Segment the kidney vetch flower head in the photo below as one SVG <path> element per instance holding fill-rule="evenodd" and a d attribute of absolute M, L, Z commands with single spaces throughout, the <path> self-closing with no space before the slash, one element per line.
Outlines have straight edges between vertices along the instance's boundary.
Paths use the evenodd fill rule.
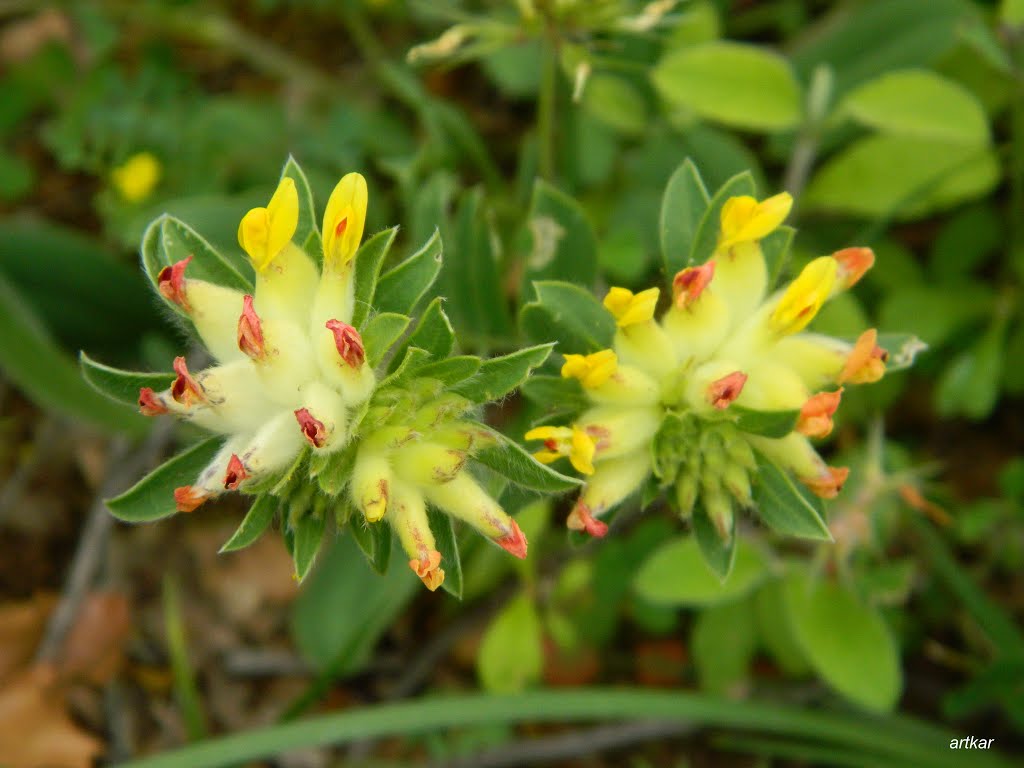
<path fill-rule="evenodd" d="M 444 583 L 446 561 L 457 557 L 449 516 L 463 521 L 515 556 L 525 557 L 528 543 L 517 525 L 467 469 L 473 458 L 506 473 L 513 481 L 543 489 L 575 483 L 539 465 L 512 442 L 475 420 L 478 405 L 513 390 L 551 351 L 547 344 L 486 362 L 471 356 L 450 356 L 456 340 L 438 298 L 429 304 L 409 333 L 409 314 L 428 290 L 440 268 L 441 244 L 437 234 L 418 252 L 385 273 L 379 272 L 397 230 L 380 232 L 360 249 L 368 201 L 366 181 L 356 172 L 341 178 L 326 205 L 321 236 L 312 217 L 312 200 L 302 172 L 292 160 L 268 204 L 246 212 L 238 227 L 238 240 L 254 273 L 254 284 L 187 226 L 166 215 L 152 224 L 143 241 L 143 262 L 162 299 L 191 323 L 216 363 L 195 372 L 181 356 L 173 361 L 173 375 L 129 374 L 84 359 L 86 377 L 109 393 L 109 381 L 140 383 L 138 406 L 146 416 L 169 414 L 219 435 L 178 456 L 110 505 L 115 514 L 134 521 L 190 511 L 231 490 L 257 496 L 228 550 L 250 543 L 278 516 L 300 578 L 309 570 L 329 518 L 349 527 L 379 568 L 385 566 L 391 538 L 382 521 L 395 531 L 415 573 L 431 591 Z"/>
<path fill-rule="evenodd" d="M 613 286 L 603 299 L 604 317 L 596 306 L 587 309 L 592 337 L 608 345 L 566 350 L 560 375 L 586 403 L 571 423 L 534 427 L 524 437 L 541 444 L 534 457 L 547 464 L 565 457 L 587 482 L 568 518 L 568 527 L 602 537 L 608 529 L 601 517 L 640 488 L 669 490 L 670 501 L 684 517 L 693 518 L 698 538 L 716 536 L 720 546 L 731 547 L 736 509 L 757 509 L 767 524 L 789 534 L 828 536 L 817 499 L 837 496 L 849 470 L 826 465 L 811 441 L 828 435 L 845 386 L 877 381 L 885 372 L 887 356 L 872 329 L 851 343 L 805 330 L 827 300 L 854 285 L 874 263 L 870 248 L 850 248 L 811 260 L 789 284 L 774 292 L 768 288 L 793 231 L 779 230 L 793 203 L 787 192 L 759 201 L 750 195 L 720 195 L 697 210 L 693 236 L 675 243 L 691 263 L 673 274 L 671 304 L 658 318 L 659 287 L 637 292 Z M 557 285 L 538 286 L 538 295 L 553 294 Z M 761 246 L 771 236 L 769 256 Z"/>

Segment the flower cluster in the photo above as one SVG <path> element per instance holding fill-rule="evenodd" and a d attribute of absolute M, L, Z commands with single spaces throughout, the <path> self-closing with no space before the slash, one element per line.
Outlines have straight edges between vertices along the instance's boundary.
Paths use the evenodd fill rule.
<path fill-rule="evenodd" d="M 788 286 L 769 294 L 769 271 L 759 242 L 779 227 L 791 209 L 792 199 L 786 192 L 760 202 L 749 196 L 730 197 L 721 208 L 717 245 L 707 262 L 680 270 L 673 278 L 671 307 L 655 320 L 660 291 L 657 287 L 637 293 L 615 286 L 602 302 L 616 323 L 612 347 L 588 354 L 565 354 L 561 376 L 579 381 L 590 406 L 569 426 L 540 426 L 528 432 L 525 439 L 543 441 L 535 457 L 546 464 L 565 456 L 588 480 L 568 519 L 568 527 L 602 537 L 608 528 L 599 518 L 654 477 L 661 487 L 670 488 L 681 515 L 706 514 L 723 542 L 731 540 L 735 510 L 755 507 L 752 488 L 760 461 L 766 460 L 797 477 L 815 495 L 828 499 L 839 493 L 849 470 L 826 465 L 810 441 L 828 435 L 845 385 L 877 381 L 884 373 L 887 353 L 878 346 L 876 330 L 867 330 L 852 344 L 805 330 L 827 299 L 854 285 L 875 261 L 870 248 L 850 248 L 812 260 Z"/>
<path fill-rule="evenodd" d="M 295 238 L 301 205 L 294 180 L 285 175 L 268 205 L 250 210 L 241 220 L 237 237 L 255 272 L 255 291 L 248 293 L 189 276 L 191 256 L 165 266 L 155 279 L 160 294 L 190 320 L 217 364 L 193 373 L 182 356 L 174 359 L 175 380 L 162 392 L 143 386 L 137 400 L 144 415 L 170 414 L 226 437 L 221 447 L 192 482 L 173 491 L 177 510 L 185 513 L 228 491 L 274 495 L 283 514 L 282 527 L 293 532 L 306 520 L 319 521 L 318 536 L 329 513 L 343 525 L 354 510 L 360 512 L 369 526 L 386 520 L 397 533 L 413 569 L 427 587 L 434 590 L 445 580 L 441 554 L 428 521 L 428 504 L 466 522 L 513 555 L 525 558 L 527 542 L 516 524 L 465 469 L 470 457 L 494 443 L 495 435 L 471 419 L 474 401 L 445 390 L 443 381 L 394 362 L 390 370 L 384 369 L 385 352 L 400 336 L 409 319 L 395 313 L 367 320 L 399 320 L 391 331 L 362 333 L 355 326 L 357 253 L 363 233 L 368 196 L 365 178 L 354 172 L 341 179 L 329 199 L 323 219 L 322 267 Z"/>

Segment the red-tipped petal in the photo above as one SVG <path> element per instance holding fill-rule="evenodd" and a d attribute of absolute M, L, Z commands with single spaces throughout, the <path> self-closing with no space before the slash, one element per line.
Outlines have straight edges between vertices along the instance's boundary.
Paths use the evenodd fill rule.
<path fill-rule="evenodd" d="M 816 495 L 824 499 L 831 499 L 836 497 L 842 489 L 849 475 L 849 468 L 843 467 L 824 467 L 822 474 L 816 477 L 808 478 L 801 478 L 802 482 Z"/>
<path fill-rule="evenodd" d="M 498 545 L 514 556 L 520 559 L 525 559 L 527 555 L 528 542 L 524 534 L 514 520 L 511 521 L 512 531 L 507 535 L 501 538 L 494 540 Z"/>
<path fill-rule="evenodd" d="M 884 375 L 886 363 L 888 359 L 888 352 L 877 345 L 877 329 L 870 329 L 861 334 L 849 355 L 843 369 L 837 379 L 838 384 L 849 383 L 859 384 L 876 382 Z"/>
<path fill-rule="evenodd" d="M 226 490 L 236 490 L 242 482 L 248 478 L 249 474 L 240 459 L 236 454 L 232 454 L 228 463 L 224 481 L 224 486 Z"/>
<path fill-rule="evenodd" d="M 293 412 L 307 441 L 315 448 L 322 448 L 327 438 L 327 431 L 324 424 L 313 416 L 307 408 L 301 408 Z"/>
<path fill-rule="evenodd" d="M 839 406 L 843 389 L 841 388 L 833 392 L 821 392 L 810 397 L 803 406 L 795 430 L 808 437 L 821 438 L 828 436 L 833 428 L 832 416 Z"/>
<path fill-rule="evenodd" d="M 593 537 L 598 538 L 602 538 L 608 533 L 608 525 L 594 517 L 589 506 L 579 499 L 567 519 L 567 527 L 573 530 L 577 530 L 584 531 Z"/>
<path fill-rule="evenodd" d="M 849 288 L 856 284 L 874 264 L 875 256 L 872 249 L 864 247 L 853 247 L 840 250 L 832 254 L 839 264 L 838 279 L 843 288 Z"/>
<path fill-rule="evenodd" d="M 707 401 L 716 409 L 722 410 L 726 408 L 740 395 L 748 377 L 744 372 L 736 371 L 713 382 L 708 386 L 707 395 Z"/>
<path fill-rule="evenodd" d="M 426 555 L 419 560 L 413 559 L 409 561 L 410 568 L 412 569 L 430 591 L 434 591 L 443 583 L 445 575 L 445 571 L 440 567 L 441 557 L 440 553 L 434 549 L 424 554 Z"/>
<path fill-rule="evenodd" d="M 192 311 L 187 299 L 184 272 L 193 257 L 189 255 L 188 257 L 162 269 L 159 273 L 157 279 L 158 289 L 162 296 L 187 311 Z"/>
<path fill-rule="evenodd" d="M 210 498 L 211 495 L 190 485 L 176 488 L 174 492 L 174 498 L 178 512 L 192 512 Z"/>
<path fill-rule="evenodd" d="M 352 368 L 359 368 L 365 363 L 365 351 L 361 337 L 357 330 L 352 326 L 336 319 L 326 321 L 325 327 L 332 331 L 339 356 Z"/>
<path fill-rule="evenodd" d="M 205 395 L 201 386 L 189 372 L 184 357 L 180 356 L 174 359 L 173 368 L 178 375 L 171 387 L 171 394 L 173 399 L 184 406 L 189 407 L 196 403 L 205 402 Z"/>
<path fill-rule="evenodd" d="M 264 359 L 266 355 L 266 347 L 260 319 L 254 308 L 252 295 L 244 295 L 243 300 L 243 309 L 237 326 L 237 341 L 239 349 L 253 360 L 258 361 Z"/>
<path fill-rule="evenodd" d="M 686 268 L 677 273 L 673 280 L 673 293 L 676 306 L 680 309 L 688 307 L 696 301 L 713 278 L 715 265 L 713 261 L 709 261 L 699 266 Z"/>
<path fill-rule="evenodd" d="M 168 413 L 168 409 L 164 405 L 152 388 L 145 387 L 140 389 L 138 403 L 142 414 L 146 416 L 154 416 Z"/>

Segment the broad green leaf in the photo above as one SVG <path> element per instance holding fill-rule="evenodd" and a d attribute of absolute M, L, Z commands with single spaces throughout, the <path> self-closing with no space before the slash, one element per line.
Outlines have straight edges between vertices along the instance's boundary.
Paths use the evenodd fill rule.
<path fill-rule="evenodd" d="M 289 177 L 294 181 L 298 195 L 299 209 L 297 227 L 292 239 L 296 243 L 305 244 L 311 240 L 319 246 L 320 242 L 319 231 L 313 197 L 307 177 L 293 156 L 289 156 L 282 170 L 281 178 Z M 318 248 L 312 253 L 306 252 L 318 263 L 322 261 L 322 248 Z"/>
<path fill-rule="evenodd" d="M 767 267 L 768 277 L 767 283 L 769 290 L 775 286 L 787 268 L 790 256 L 790 251 L 796 230 L 790 226 L 782 225 L 761 240 L 760 244 Z"/>
<path fill-rule="evenodd" d="M 364 242 L 357 252 L 355 259 L 355 285 L 354 292 L 355 300 L 352 325 L 361 331 L 371 308 L 376 290 L 381 266 L 391 247 L 398 231 L 398 227 L 392 227 L 374 235 Z M 408 313 L 412 308 L 405 308 L 404 312 Z"/>
<path fill-rule="evenodd" d="M 294 537 L 292 552 L 295 568 L 295 578 L 301 583 L 309 573 L 320 549 L 326 525 L 326 515 L 312 512 L 308 512 L 300 517 L 293 525 L 293 533 Z"/>
<path fill-rule="evenodd" d="M 786 611 L 784 582 L 780 577 L 767 580 L 757 592 L 755 596 L 755 610 L 757 622 L 757 632 L 761 645 L 785 674 L 790 677 L 805 676 L 810 670 L 809 664 L 794 635 Z"/>
<path fill-rule="evenodd" d="M 187 269 L 187 277 L 205 280 L 233 289 L 249 292 L 253 291 L 251 278 L 243 275 L 207 241 L 184 222 L 165 214 L 152 222 L 143 237 L 142 252 L 142 263 L 152 284 L 156 288 L 158 275 L 164 267 L 172 265 L 190 256 L 192 260 Z M 175 303 L 164 300 L 171 308 L 180 314 L 181 310 Z"/>
<path fill-rule="evenodd" d="M 543 666 L 543 653 L 541 623 L 535 607 L 529 596 L 521 593 L 506 604 L 484 633 L 477 658 L 477 672 L 482 686 L 488 691 L 494 693 L 515 693 L 523 690 L 540 679 Z"/>
<path fill-rule="evenodd" d="M 382 312 L 374 315 L 366 324 L 361 334 L 368 363 L 372 367 L 376 367 L 383 359 L 391 348 L 404 332 L 410 323 L 410 318 L 401 314 L 390 312 Z"/>
<path fill-rule="evenodd" d="M 874 135 L 857 140 L 829 159 L 810 181 L 804 199 L 806 210 L 829 211 L 867 217 L 890 216 L 900 219 L 916 218 L 986 194 L 997 184 L 1000 176 L 999 164 L 993 150 L 936 140 L 892 135 Z"/>
<path fill-rule="evenodd" d="M 930 346 L 937 347 L 946 343 L 953 334 L 969 325 L 980 324 L 991 312 L 996 295 L 990 286 L 970 279 L 963 279 L 954 283 L 935 285 L 926 284 L 901 286 L 900 290 L 892 291 L 884 299 L 880 309 L 879 326 L 887 328 L 901 329 L 918 335 Z M 884 346 L 892 355 L 893 350 Z"/>
<path fill-rule="evenodd" d="M 415 328 L 406 341 L 405 346 L 417 347 L 428 352 L 435 361 L 443 360 L 451 353 L 455 342 L 455 335 L 450 322 L 442 307 L 443 299 L 439 298 L 434 298 L 421 315 Z"/>
<path fill-rule="evenodd" d="M 539 281 L 534 283 L 536 299 L 523 307 L 520 314 L 520 322 L 526 336 L 535 342 L 558 341 L 560 352 L 586 354 L 611 347 L 616 328 L 614 319 L 590 291 L 570 283 L 553 281 Z"/>
<path fill-rule="evenodd" d="M 371 566 L 377 573 L 382 575 L 386 573 L 389 567 L 393 539 L 391 526 L 385 523 L 367 523 L 360 513 L 350 518 L 349 530 Z"/>
<path fill-rule="evenodd" d="M 603 72 L 596 72 L 589 77 L 582 98 L 581 107 L 602 122 L 623 134 L 632 136 L 642 134 L 648 126 L 647 103 L 642 93 L 625 78 Z"/>
<path fill-rule="evenodd" d="M 699 171 L 688 157 L 673 174 L 666 186 L 662 200 L 660 218 L 660 243 L 666 279 L 670 285 L 676 273 L 689 264 L 696 233 L 710 200 Z"/>
<path fill-rule="evenodd" d="M 597 275 L 597 242 L 590 220 L 579 202 L 539 178 L 535 183 L 530 209 L 525 227 L 527 253 L 523 281 L 523 289 L 538 280 L 569 280 L 587 287 L 593 285 Z"/>
<path fill-rule="evenodd" d="M 553 344 L 543 344 L 520 350 L 516 352 L 484 361 L 476 375 L 454 386 L 451 391 L 478 403 L 492 402 L 506 395 L 521 385 L 527 378 L 532 370 L 542 364 L 550 354 Z"/>
<path fill-rule="evenodd" d="M 801 96 L 800 87 L 786 59 L 765 49 L 742 43 L 717 41 L 676 49 L 664 56 L 651 72 L 653 84 L 664 99 L 672 105 L 690 109 L 701 117 L 742 129 L 770 132 L 794 127 L 801 118 Z"/>
<path fill-rule="evenodd" d="M 443 248 L 439 232 L 435 230 L 434 234 L 420 250 L 381 276 L 376 291 L 373 303 L 379 311 L 391 311 L 411 314 L 417 305 L 433 284 L 441 268 Z"/>
<path fill-rule="evenodd" d="M 170 387 L 177 376 L 172 373 L 153 373 L 126 371 L 108 366 L 93 360 L 82 351 L 79 356 L 82 377 L 98 392 L 118 402 L 137 407 L 140 388 L 149 387 L 158 392 Z"/>
<path fill-rule="evenodd" d="M 221 436 L 214 436 L 197 443 L 159 466 L 122 494 L 106 501 L 107 506 L 113 515 L 123 521 L 136 523 L 154 521 L 177 513 L 174 492 L 176 488 L 189 485 L 210 462 L 221 448 L 222 440 Z"/>
<path fill-rule="evenodd" d="M 973 419 L 983 419 L 991 413 L 997 402 L 1002 374 L 1006 341 L 1006 319 L 996 318 L 984 334 L 968 348 L 955 357 L 939 379 L 935 394 L 935 402 L 940 414 L 947 416 L 961 414 Z"/>
<path fill-rule="evenodd" d="M 929 258 L 929 267 L 931 274 L 942 276 L 943 280 L 956 280 L 958 285 L 974 270 L 1000 251 L 1006 240 L 1006 224 L 992 203 L 986 203 L 968 207 L 953 214 L 942 224 L 931 243 Z"/>
<path fill-rule="evenodd" d="M 483 361 L 477 356 L 455 356 L 438 361 L 426 364 L 419 369 L 418 373 L 420 377 L 436 379 L 449 386 L 464 381 L 478 372 Z"/>
<path fill-rule="evenodd" d="M 737 416 L 736 425 L 741 431 L 770 438 L 781 438 L 788 434 L 795 428 L 797 420 L 800 414 L 800 410 L 782 411 L 759 411 L 732 404 L 728 412 Z"/>
<path fill-rule="evenodd" d="M 685 133 L 679 137 L 680 151 L 677 156 L 689 157 L 700 171 L 706 189 L 715 190 L 732 177 L 745 171 L 750 171 L 758 189 L 768 189 L 760 158 L 736 133 L 725 128 L 707 123 L 699 123 L 686 128 Z"/>
<path fill-rule="evenodd" d="M 737 196 L 756 196 L 756 189 L 752 175 L 747 171 L 731 178 L 717 190 L 706 209 L 694 236 L 689 258 L 688 265 L 701 264 L 711 258 L 717 246 L 722 209 L 728 199 Z"/>
<path fill-rule="evenodd" d="M 847 95 L 837 109 L 839 115 L 847 116 L 866 126 L 891 134 L 976 146 L 985 146 L 990 138 L 988 124 L 983 108 L 976 98 L 962 86 L 935 73 L 925 70 L 902 70 L 889 72 L 862 85 Z"/>
<path fill-rule="evenodd" d="M 999 16 L 1000 22 L 1011 27 L 1019 27 L 1024 26 L 1024 0 L 1002 0 L 1000 5 Z"/>
<path fill-rule="evenodd" d="M 699 503 L 692 517 L 693 536 L 703 557 L 706 564 L 721 581 L 727 581 L 735 564 L 737 536 L 735 520 L 735 507 L 729 531 L 729 540 L 724 540 L 710 517 Z"/>
<path fill-rule="evenodd" d="M 579 380 L 574 378 L 566 378 L 559 376 L 534 374 L 520 388 L 521 394 L 541 408 L 546 413 L 578 412 L 587 408 L 589 404 Z"/>
<path fill-rule="evenodd" d="M 759 456 L 754 492 L 754 500 L 759 516 L 765 524 L 780 534 L 818 540 L 831 541 L 832 537 L 823 518 L 824 508 L 820 499 L 796 484 L 791 476 L 765 457 Z"/>
<path fill-rule="evenodd" d="M 906 369 L 912 366 L 918 354 L 928 349 L 928 345 L 916 336 L 910 334 L 884 333 L 878 335 L 877 344 L 889 353 L 886 363 L 886 371 L 890 373 Z"/>
<path fill-rule="evenodd" d="M 702 606 L 718 604 L 739 598 L 747 594 L 759 584 L 767 574 L 764 556 L 743 538 L 737 541 L 735 548 L 735 562 L 728 578 L 723 582 L 707 564 L 694 537 L 690 536 L 666 542 L 647 558 L 635 575 L 633 586 L 639 596 L 654 603 L 684 606 Z"/>
<path fill-rule="evenodd" d="M 489 429 L 498 444 L 482 450 L 474 456 L 475 460 L 488 467 L 517 485 L 544 493 L 559 493 L 580 487 L 582 483 L 574 478 L 564 475 L 537 461 L 519 445 L 500 433 Z"/>
<path fill-rule="evenodd" d="M 0 368 L 6 377 L 38 405 L 108 430 L 140 434 L 146 431 L 148 424 L 142 417 L 115 404 L 92 389 L 81 377 L 72 359 L 60 350 L 50 338 L 39 319 L 4 278 L 0 275 L 0 340 Z"/>
<path fill-rule="evenodd" d="M 221 548 L 218 552 L 223 553 L 240 550 L 253 544 L 270 526 L 280 503 L 279 499 L 269 494 L 262 494 L 255 499 L 240 525 L 231 537 Z"/>
<path fill-rule="evenodd" d="M 420 584 L 403 558 L 392 558 L 385 576 L 378 575 L 369 567 L 352 537 L 342 536 L 326 546 L 319 566 L 310 576 L 295 602 L 292 617 L 293 634 L 300 652 L 321 670 L 330 669 L 336 677 L 343 677 L 362 668 L 369 660 L 379 639 L 414 595 L 419 592 Z"/>
<path fill-rule="evenodd" d="M 713 693 L 727 694 L 747 678 L 749 666 L 757 646 L 757 636 L 752 601 L 748 598 L 707 607 L 698 614 L 690 641 L 695 665 L 702 688 Z"/>
<path fill-rule="evenodd" d="M 794 636 L 811 665 L 828 684 L 845 697 L 867 709 L 882 713 L 890 711 L 897 703 L 902 687 L 901 669 L 897 646 L 886 623 L 876 610 L 865 604 L 845 585 L 829 581 L 814 582 L 803 571 L 795 570 L 787 575 L 785 583 L 785 606 Z"/>
<path fill-rule="evenodd" d="M 461 599 L 463 590 L 463 578 L 460 554 L 452 522 L 452 518 L 443 512 L 432 507 L 428 511 L 429 526 L 434 535 L 437 549 L 441 555 L 441 565 L 445 574 L 441 587 L 457 599 Z"/>

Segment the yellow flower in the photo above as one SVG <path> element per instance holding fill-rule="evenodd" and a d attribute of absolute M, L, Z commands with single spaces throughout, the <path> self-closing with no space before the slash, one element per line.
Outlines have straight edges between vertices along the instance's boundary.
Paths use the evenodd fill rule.
<path fill-rule="evenodd" d="M 131 203 L 141 202 L 149 196 L 160 180 L 162 173 L 162 167 L 158 159 L 151 152 L 141 152 L 133 155 L 125 162 L 111 171 L 111 182 L 122 198 Z"/>
<path fill-rule="evenodd" d="M 579 379 L 584 387 L 590 389 L 598 387 L 603 384 L 616 372 L 618 365 L 617 357 L 614 351 L 607 349 L 587 355 L 569 354 L 565 355 L 565 362 L 561 370 L 562 377 Z"/>
<path fill-rule="evenodd" d="M 349 173 L 339 181 L 328 200 L 323 221 L 323 247 L 325 266 L 336 269 L 348 264 L 354 256 L 361 240 L 364 228 L 368 202 L 368 194 L 366 181 L 360 173 Z"/>
<path fill-rule="evenodd" d="M 298 219 L 298 196 L 294 181 L 288 177 L 283 177 L 267 206 L 254 208 L 247 212 L 240 222 L 238 233 L 238 242 L 250 258 L 257 272 L 263 272 L 291 240 L 297 227 Z"/>
<path fill-rule="evenodd" d="M 741 196 L 730 198 L 723 207 L 721 213 L 721 226 L 718 245 L 720 250 L 729 248 L 740 243 L 759 240 L 774 231 L 787 217 L 792 207 L 793 201 L 789 193 L 784 192 L 758 202 L 751 196 Z"/>
<path fill-rule="evenodd" d="M 832 256 L 824 256 L 811 261 L 785 291 L 770 317 L 769 323 L 773 331 L 781 335 L 787 335 L 795 333 L 806 327 L 816 315 L 824 303 L 831 295 L 837 279 L 838 263 Z"/>
<path fill-rule="evenodd" d="M 636 294 L 627 289 L 619 287 L 612 287 L 604 299 L 604 305 L 614 317 L 619 328 L 623 328 L 652 320 L 660 292 L 659 288 L 652 288 Z"/>
<path fill-rule="evenodd" d="M 526 440 L 544 440 L 544 450 L 535 452 L 533 456 L 543 463 L 547 464 L 567 455 L 574 468 L 581 473 L 589 475 L 594 473 L 593 461 L 596 450 L 595 441 L 588 433 L 574 425 L 570 427 L 543 426 L 532 429 L 524 435 Z"/>

